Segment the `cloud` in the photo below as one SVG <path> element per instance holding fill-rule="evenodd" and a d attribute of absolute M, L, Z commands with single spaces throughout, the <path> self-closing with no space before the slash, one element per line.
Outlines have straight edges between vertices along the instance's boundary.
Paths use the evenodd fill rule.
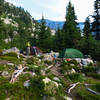
<path fill-rule="evenodd" d="M 23 6 L 23 4 L 19 1 L 21 0 L 4 0 L 11 3 L 15 5 L 16 6 Z"/>
<path fill-rule="evenodd" d="M 42 15 L 43 12 L 45 18 L 47 19 L 56 20 L 65 20 L 66 10 L 66 6 L 67 6 L 69 1 L 71 1 L 75 9 L 76 14 L 78 18 L 78 21 L 84 21 L 86 17 L 90 14 L 92 14 L 93 10 L 93 4 L 94 0 L 5 0 L 8 1 L 12 3 L 17 6 L 21 6 L 30 12 L 32 16 L 36 19 L 40 19 Z"/>

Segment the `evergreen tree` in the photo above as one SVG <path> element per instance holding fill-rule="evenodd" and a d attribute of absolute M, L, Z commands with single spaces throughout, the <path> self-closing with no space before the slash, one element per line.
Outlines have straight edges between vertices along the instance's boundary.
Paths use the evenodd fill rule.
<path fill-rule="evenodd" d="M 42 18 L 40 28 L 40 32 L 38 34 L 38 44 L 41 49 L 45 50 L 46 49 L 50 49 L 48 43 L 51 41 L 49 41 L 51 34 L 50 28 L 46 27 L 46 23 L 44 17 L 42 15 Z"/>
<path fill-rule="evenodd" d="M 84 25 L 85 25 L 83 31 L 84 35 L 88 40 L 89 35 L 90 37 L 91 31 L 90 26 L 90 22 L 89 18 L 86 18 Z"/>
<path fill-rule="evenodd" d="M 9 38 L 10 36 L 11 42 L 11 47 L 13 47 L 13 43 L 14 35 L 14 30 L 15 32 L 16 28 L 10 24 L 8 24 L 7 27 L 8 30 L 7 31 Z"/>
<path fill-rule="evenodd" d="M 77 27 L 76 19 L 77 19 L 75 15 L 74 7 L 72 5 L 70 1 L 66 10 L 66 20 L 63 27 L 64 37 L 65 47 L 64 45 L 65 49 L 67 47 L 71 47 L 71 48 L 76 46 L 79 38 L 80 38 L 80 34 Z"/>
<path fill-rule="evenodd" d="M 62 30 L 60 30 L 59 26 L 55 34 L 55 40 L 54 44 L 55 42 L 55 47 L 56 51 L 58 51 L 64 49 L 64 41 L 63 37 L 64 39 Z"/>
<path fill-rule="evenodd" d="M 100 0 L 96 0 L 94 6 L 94 11 L 95 9 L 93 17 L 94 18 L 94 22 L 92 24 L 92 30 L 95 34 L 96 32 L 96 39 L 99 40 L 100 40 Z"/>
<path fill-rule="evenodd" d="M 0 16 L 1 16 L 3 12 L 3 8 L 4 0 L 0 0 Z"/>
<path fill-rule="evenodd" d="M 34 26 L 34 30 L 32 34 L 34 36 L 31 37 L 29 41 L 33 44 L 30 44 L 36 46 L 38 45 L 38 34 L 40 31 L 39 27 L 40 28 L 39 22 L 38 24 L 37 21 L 34 20 L 35 25 Z"/>

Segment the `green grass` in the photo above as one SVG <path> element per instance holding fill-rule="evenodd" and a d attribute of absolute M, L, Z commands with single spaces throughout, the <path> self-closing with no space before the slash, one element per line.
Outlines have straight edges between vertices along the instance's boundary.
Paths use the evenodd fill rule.
<path fill-rule="evenodd" d="M 1 71 L 5 70 L 5 66 L 4 65 L 0 65 L 0 71 Z"/>
<path fill-rule="evenodd" d="M 81 85 L 81 87 L 79 89 L 78 87 L 77 94 L 81 99 L 82 100 L 100 100 L 100 96 L 92 93 L 88 91 L 85 87 Z"/>
<path fill-rule="evenodd" d="M 88 73 L 87 72 L 87 76 L 94 77 L 92 78 L 99 79 L 100 81 L 100 74 L 94 73 L 90 73 L 92 72 Z"/>

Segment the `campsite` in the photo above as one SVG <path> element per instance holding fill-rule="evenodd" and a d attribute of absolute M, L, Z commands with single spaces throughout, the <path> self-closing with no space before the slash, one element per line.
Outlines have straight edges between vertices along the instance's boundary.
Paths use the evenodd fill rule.
<path fill-rule="evenodd" d="M 98 68 L 99 64 L 98 62 L 94 62 L 91 58 L 84 58 L 84 55 L 78 50 L 70 48 L 66 48 L 66 50 L 63 50 L 59 53 L 52 51 L 49 53 L 43 53 L 42 51 L 42 55 L 38 55 L 41 54 L 41 50 L 36 51 L 34 48 L 34 52 L 38 52 L 32 56 L 31 51 L 29 56 L 22 54 L 17 48 L 13 48 L 11 49 L 5 50 L 1 53 L 0 60 L 0 74 L 1 72 L 0 78 L 1 82 L 0 91 L 0 98 L 2 99 L 7 98 L 8 100 L 10 95 L 11 97 L 9 98 L 15 99 L 26 98 L 29 100 L 32 98 L 36 100 L 38 99 L 49 100 L 62 100 L 69 100 L 81 98 L 81 97 L 86 99 L 84 100 L 88 100 L 94 98 L 98 100 L 99 100 L 100 96 L 98 86 L 99 88 L 100 78 L 100 74 L 97 73 Z M 8 95 L 4 95 L 6 90 Z M 13 88 L 15 92 L 12 94 Z M 80 93 L 84 93 L 84 98 L 82 96 L 83 94 Z M 83 92 L 79 89 L 82 88 Z M 87 98 L 87 95 L 91 95 L 89 96 Z M 19 88 L 19 90 L 16 89 Z M 34 94 L 31 93 L 34 92 Z M 5 89 L 8 88 L 7 90 Z"/>
<path fill-rule="evenodd" d="M 74 0 L 0 0 L 0 100 L 100 100 L 100 0 L 77 0 L 77 2 Z"/>

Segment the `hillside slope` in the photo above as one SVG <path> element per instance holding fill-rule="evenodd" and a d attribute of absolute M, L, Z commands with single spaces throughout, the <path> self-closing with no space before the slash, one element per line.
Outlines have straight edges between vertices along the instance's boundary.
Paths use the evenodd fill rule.
<path fill-rule="evenodd" d="M 46 25 L 52 29 L 57 30 L 58 26 L 61 30 L 63 28 L 64 22 L 65 21 L 54 21 L 46 19 L 45 18 Z M 78 27 L 82 30 L 84 27 L 84 23 L 83 22 L 79 22 L 78 25 Z M 42 21 L 40 20 L 36 20 L 40 23 Z"/>

